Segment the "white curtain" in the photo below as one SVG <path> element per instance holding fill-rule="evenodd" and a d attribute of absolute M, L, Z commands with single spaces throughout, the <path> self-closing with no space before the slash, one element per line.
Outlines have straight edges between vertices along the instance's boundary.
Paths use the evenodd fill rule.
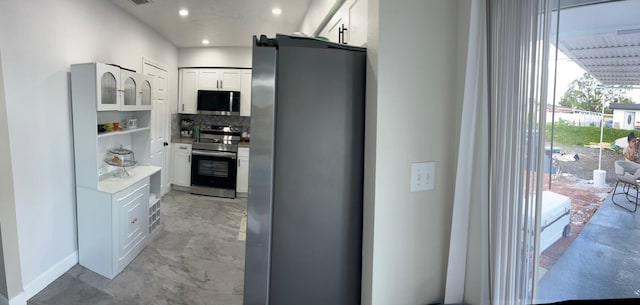
<path fill-rule="evenodd" d="M 445 303 L 462 301 L 466 298 L 482 304 L 529 304 L 533 302 L 537 264 L 537 233 L 539 226 L 535 221 L 540 212 L 539 205 L 542 183 L 542 156 L 544 144 L 549 27 L 549 0 L 472 0 L 470 30 L 460 142 L 445 298 Z M 469 236 L 479 236 L 479 242 Z M 487 155 L 481 160 L 477 155 Z"/>
<path fill-rule="evenodd" d="M 472 274 L 467 274 L 467 256 L 471 255 L 476 257 L 476 265 L 488 265 L 488 231 L 486 213 L 484 219 L 480 217 L 484 224 L 479 226 L 470 224 L 470 214 L 473 207 L 477 211 L 488 211 L 488 155 L 489 149 L 488 130 L 487 45 L 486 0 L 471 0 L 470 16 L 462 114 L 457 165 L 455 190 L 445 294 L 444 304 L 462 303 L 465 295 L 465 282 L 468 277 L 475 278 L 470 282 L 487 283 L 488 277 L 484 279 Z M 468 233 L 484 229 L 484 234 L 474 235 Z M 475 245 L 468 245 L 473 242 L 477 238 L 485 239 Z M 475 296 L 487 300 L 488 293 L 483 296 Z M 484 287 L 479 290 L 486 290 L 488 286 Z"/>

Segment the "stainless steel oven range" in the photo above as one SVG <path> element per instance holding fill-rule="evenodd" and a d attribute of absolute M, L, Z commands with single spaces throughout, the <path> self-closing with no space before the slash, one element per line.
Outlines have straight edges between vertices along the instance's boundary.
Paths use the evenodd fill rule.
<path fill-rule="evenodd" d="M 203 126 L 200 130 L 200 138 L 199 142 L 194 142 L 192 148 L 191 183 L 190 192 L 194 194 L 232 198 L 236 198 L 237 158 L 238 145 L 241 135 L 241 129 L 237 127 L 227 126 Z"/>

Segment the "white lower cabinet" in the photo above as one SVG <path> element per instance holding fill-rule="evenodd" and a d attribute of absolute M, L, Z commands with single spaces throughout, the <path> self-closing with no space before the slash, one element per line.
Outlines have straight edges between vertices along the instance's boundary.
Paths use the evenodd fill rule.
<path fill-rule="evenodd" d="M 191 158 L 192 144 L 177 143 L 173 143 L 173 184 L 179 186 L 186 187 L 190 187 L 191 183 Z"/>
<path fill-rule="evenodd" d="M 236 191 L 239 193 L 248 193 L 249 164 L 249 152 L 250 152 L 249 148 L 244 148 L 242 147 L 238 149 L 238 157 L 237 180 Z"/>
<path fill-rule="evenodd" d="M 142 250 L 146 245 L 150 237 L 149 233 L 148 210 L 152 204 L 157 204 L 159 200 L 154 203 L 150 203 L 150 190 L 155 192 L 159 191 L 159 170 L 114 193 L 92 189 L 80 186 L 76 187 L 77 196 L 79 264 L 107 278 L 112 279 L 124 269 Z M 111 179 L 118 183 L 117 179 Z"/>
<path fill-rule="evenodd" d="M 118 231 L 116 236 L 117 240 L 117 259 L 116 270 L 123 270 L 141 250 L 144 245 L 143 241 L 147 235 L 148 219 L 147 215 L 149 190 L 148 178 L 137 184 L 117 193 L 113 197 L 113 205 L 115 217 L 114 223 L 117 223 Z"/>

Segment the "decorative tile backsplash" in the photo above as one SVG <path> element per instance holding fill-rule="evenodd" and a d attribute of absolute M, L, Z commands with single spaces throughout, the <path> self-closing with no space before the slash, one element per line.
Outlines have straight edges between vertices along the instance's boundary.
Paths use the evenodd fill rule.
<path fill-rule="evenodd" d="M 242 131 L 250 132 L 250 117 L 236 116 L 220 116 L 214 115 L 192 114 L 180 114 L 172 114 L 172 120 L 171 124 L 172 134 L 178 134 L 180 131 L 180 121 L 183 119 L 191 119 L 196 123 L 200 123 L 200 125 L 219 125 L 224 126 L 228 125 L 231 126 L 242 127 Z"/>

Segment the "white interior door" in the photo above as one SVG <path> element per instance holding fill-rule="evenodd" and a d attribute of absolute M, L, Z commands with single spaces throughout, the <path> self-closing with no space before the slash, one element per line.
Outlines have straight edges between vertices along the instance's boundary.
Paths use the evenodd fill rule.
<path fill-rule="evenodd" d="M 151 62 L 145 59 L 143 69 L 143 73 L 152 79 L 152 102 L 151 125 L 151 154 L 150 159 L 152 165 L 162 167 L 161 180 L 161 189 L 162 195 L 166 194 L 169 190 L 167 177 L 168 171 L 168 164 L 167 157 L 169 156 L 168 149 L 168 129 L 170 118 L 168 111 L 167 93 L 168 85 L 168 74 L 167 69 L 157 64 Z"/>

